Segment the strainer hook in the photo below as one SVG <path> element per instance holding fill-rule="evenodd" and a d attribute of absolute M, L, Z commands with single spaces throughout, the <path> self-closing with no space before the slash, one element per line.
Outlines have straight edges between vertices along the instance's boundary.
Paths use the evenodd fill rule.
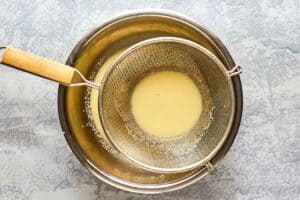
<path fill-rule="evenodd" d="M 241 66 L 237 65 L 236 66 L 232 68 L 232 69 L 228 71 L 229 76 L 231 77 L 241 74 L 242 72 Z"/>

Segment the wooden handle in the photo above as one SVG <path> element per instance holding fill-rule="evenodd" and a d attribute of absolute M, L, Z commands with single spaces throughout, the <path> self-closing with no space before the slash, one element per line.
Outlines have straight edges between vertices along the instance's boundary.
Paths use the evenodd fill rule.
<path fill-rule="evenodd" d="M 60 83 L 66 85 L 72 84 L 72 80 L 75 74 L 75 70 L 72 67 L 52 61 L 42 57 L 35 55 L 10 47 L 6 47 L 3 53 L 2 59 L 2 63 L 9 65 L 13 67 L 33 74 L 52 80 Z"/>

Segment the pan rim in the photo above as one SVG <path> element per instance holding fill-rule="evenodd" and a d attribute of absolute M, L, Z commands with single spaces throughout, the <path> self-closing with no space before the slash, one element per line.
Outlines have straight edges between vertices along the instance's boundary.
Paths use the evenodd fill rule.
<path fill-rule="evenodd" d="M 64 103 L 66 87 L 60 84 L 58 91 L 58 110 L 60 123 L 66 139 L 71 149 L 77 158 L 81 161 L 84 166 L 102 181 L 115 187 L 123 190 L 136 193 L 151 194 L 174 191 L 185 187 L 197 181 L 209 173 L 205 168 L 201 169 L 193 176 L 185 178 L 178 184 L 169 185 L 163 184 L 147 189 L 148 184 L 141 184 L 128 182 L 108 174 L 104 174 L 104 172 L 96 168 L 88 162 L 87 156 L 85 154 L 80 148 L 73 137 L 66 118 L 65 105 Z M 110 19 L 101 25 L 95 28 L 82 38 L 73 49 L 65 64 L 73 65 L 74 64 L 79 54 L 81 54 L 87 44 L 99 31 L 103 31 L 108 26 L 133 17 L 153 16 L 157 17 L 166 18 L 177 21 L 193 28 L 204 35 L 206 35 L 215 46 L 225 59 L 227 66 L 232 68 L 235 64 L 230 54 L 225 46 L 217 36 L 202 25 L 200 25 L 184 15 L 175 12 L 164 10 L 160 10 L 147 9 L 145 10 L 139 10 L 127 12 Z M 237 101 L 236 105 L 234 123 L 232 128 L 232 132 L 227 139 L 221 150 L 217 153 L 211 161 L 214 165 L 222 159 L 228 151 L 232 144 L 236 136 L 241 120 L 243 100 L 241 81 L 239 76 L 232 77 L 235 93 L 235 98 Z"/>

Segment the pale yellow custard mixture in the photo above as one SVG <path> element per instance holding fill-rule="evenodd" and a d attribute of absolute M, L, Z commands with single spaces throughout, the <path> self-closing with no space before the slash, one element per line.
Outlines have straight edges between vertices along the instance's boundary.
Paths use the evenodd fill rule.
<path fill-rule="evenodd" d="M 104 131 L 100 121 L 98 107 L 98 101 L 99 91 L 95 89 L 92 89 L 91 92 L 90 101 L 90 105 L 92 117 L 90 118 L 94 119 L 94 121 L 96 128 L 105 141 L 108 141 L 104 133 Z M 100 84 L 107 70 L 124 50 L 120 50 L 106 60 L 101 67 L 94 80 L 96 83 Z"/>
<path fill-rule="evenodd" d="M 139 82 L 133 92 L 131 99 L 131 105 L 132 113 L 138 125 L 146 132 L 152 135 L 165 138 L 174 137 L 188 132 L 192 128 L 199 118 L 202 110 L 201 96 L 198 88 L 193 81 L 186 75 L 180 72 L 170 71 L 159 71 L 161 72 L 156 72 L 146 77 Z"/>

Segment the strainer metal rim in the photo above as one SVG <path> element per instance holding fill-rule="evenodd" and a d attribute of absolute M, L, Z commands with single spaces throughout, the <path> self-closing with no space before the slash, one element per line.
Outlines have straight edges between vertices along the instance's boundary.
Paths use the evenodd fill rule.
<path fill-rule="evenodd" d="M 233 122 L 235 107 L 235 97 L 233 85 L 230 74 L 222 62 L 214 55 L 208 50 L 199 44 L 189 40 L 177 37 L 167 37 L 163 36 L 144 40 L 133 45 L 126 50 L 113 62 L 111 66 L 106 72 L 100 84 L 98 99 L 98 108 L 100 117 L 100 121 L 104 129 L 104 133 L 113 147 L 119 152 L 127 159 L 143 169 L 158 173 L 176 173 L 189 171 L 198 167 L 204 166 L 206 164 L 214 157 L 221 148 L 226 140 L 230 132 Z M 206 55 L 216 63 L 218 67 L 221 71 L 229 84 L 230 89 L 231 93 L 231 99 L 232 103 L 230 120 L 221 140 L 220 140 L 215 148 L 203 159 L 199 161 L 189 165 L 181 167 L 171 168 L 165 168 L 152 166 L 136 160 L 129 155 L 121 149 L 111 136 L 110 132 L 107 127 L 104 118 L 104 114 L 102 108 L 103 101 L 102 100 L 103 88 L 106 83 L 108 78 L 116 66 L 129 54 L 136 49 L 145 46 L 149 44 L 158 43 L 162 42 L 169 42 L 180 43 L 191 47 L 196 49 L 200 51 Z"/>

